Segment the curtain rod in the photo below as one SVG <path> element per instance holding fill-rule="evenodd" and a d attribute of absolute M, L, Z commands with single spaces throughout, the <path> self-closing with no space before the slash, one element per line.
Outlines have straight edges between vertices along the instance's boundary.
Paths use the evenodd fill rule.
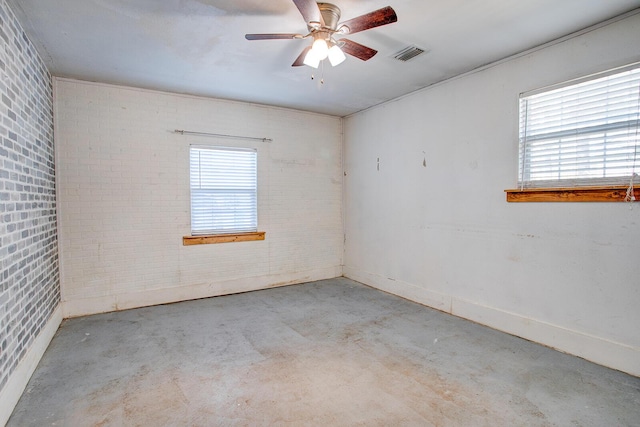
<path fill-rule="evenodd" d="M 255 137 L 241 136 L 222 134 L 203 132 L 197 132 L 193 131 L 181 130 L 176 129 L 173 133 L 179 133 L 183 135 L 193 135 L 208 136 L 221 137 L 237 139 L 254 140 L 265 142 L 271 142 L 274 141 L 270 138 L 263 138 Z"/>

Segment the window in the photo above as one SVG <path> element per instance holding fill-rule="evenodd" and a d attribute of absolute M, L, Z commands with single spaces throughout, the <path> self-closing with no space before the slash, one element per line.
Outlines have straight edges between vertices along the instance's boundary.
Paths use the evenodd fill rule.
<path fill-rule="evenodd" d="M 257 151 L 253 149 L 246 149 L 198 146 L 191 146 L 190 151 L 191 226 L 191 232 L 192 236 L 246 233 L 257 232 Z"/>
<path fill-rule="evenodd" d="M 628 185 L 633 190 L 630 182 L 637 171 L 636 160 L 640 150 L 638 139 L 640 116 L 640 63 L 630 66 L 537 91 L 520 94 L 520 136 L 518 189 L 548 187 L 613 186 Z"/>

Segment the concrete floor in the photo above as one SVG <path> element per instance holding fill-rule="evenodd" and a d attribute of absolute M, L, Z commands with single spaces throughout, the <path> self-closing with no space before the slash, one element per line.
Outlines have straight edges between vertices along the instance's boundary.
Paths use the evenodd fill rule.
<path fill-rule="evenodd" d="M 340 278 L 282 288 L 66 320 L 48 348 L 7 426 L 104 426 L 319 425 L 520 426 L 640 426 L 640 379 L 474 324 Z"/>

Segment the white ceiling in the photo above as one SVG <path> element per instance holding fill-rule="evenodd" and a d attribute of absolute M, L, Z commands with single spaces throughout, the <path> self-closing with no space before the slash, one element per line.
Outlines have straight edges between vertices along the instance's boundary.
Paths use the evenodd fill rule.
<path fill-rule="evenodd" d="M 306 33 L 306 25 L 294 3 L 287 0 L 8 0 L 53 75 L 167 91 L 268 104 L 342 116 L 358 111 L 531 48 L 640 7 L 639 0 L 334 0 L 342 10 L 342 21 L 390 5 L 398 14 L 398 22 L 349 36 L 352 40 L 380 51 L 367 63 L 352 57 L 333 69 L 328 63 L 323 70 L 290 66 L 310 40 L 246 41 L 244 33 Z M 407 62 L 392 59 L 393 54 L 410 45 L 416 45 L 429 52 Z"/>

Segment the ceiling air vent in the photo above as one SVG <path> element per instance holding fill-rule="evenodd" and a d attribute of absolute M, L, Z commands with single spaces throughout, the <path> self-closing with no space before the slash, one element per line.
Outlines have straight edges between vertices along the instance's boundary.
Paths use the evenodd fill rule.
<path fill-rule="evenodd" d="M 425 50 L 414 46 L 410 46 L 401 50 L 392 56 L 393 58 L 404 62 L 408 61 L 425 52 Z"/>

